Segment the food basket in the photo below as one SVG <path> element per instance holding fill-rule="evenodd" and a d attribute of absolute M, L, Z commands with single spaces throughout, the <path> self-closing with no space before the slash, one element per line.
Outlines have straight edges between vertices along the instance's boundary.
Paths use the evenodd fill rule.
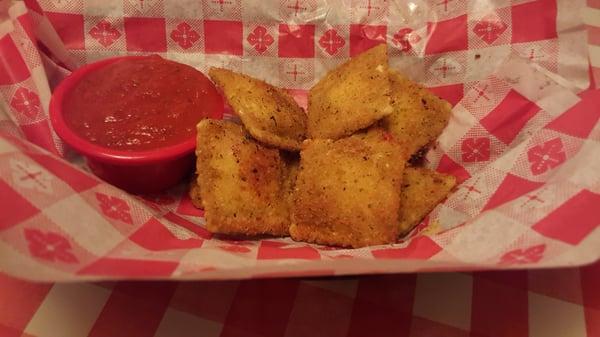
<path fill-rule="evenodd" d="M 183 1 L 167 0 L 55 1 L 2 2 L 0 25 L 0 270 L 16 277 L 39 281 L 75 281 L 109 279 L 233 279 L 293 276 L 561 267 L 591 263 L 600 257 L 600 132 L 597 92 L 587 90 L 590 84 L 586 28 L 581 19 L 582 0 L 388 1 L 379 0 Z M 388 43 L 391 66 L 453 104 L 453 118 L 435 146 L 426 156 L 426 166 L 456 176 L 460 183 L 454 193 L 398 244 L 357 249 L 342 249 L 296 242 L 288 238 L 250 238 L 214 236 L 203 228 L 203 212 L 192 206 L 185 183 L 158 195 L 130 195 L 94 177 L 77 154 L 62 144 L 48 121 L 48 106 L 53 88 L 76 67 L 111 56 L 155 54 L 193 66 L 206 73 L 210 66 L 224 67 L 260 78 L 289 90 L 301 105 L 306 105 L 306 91 L 330 69 L 378 43 Z"/>

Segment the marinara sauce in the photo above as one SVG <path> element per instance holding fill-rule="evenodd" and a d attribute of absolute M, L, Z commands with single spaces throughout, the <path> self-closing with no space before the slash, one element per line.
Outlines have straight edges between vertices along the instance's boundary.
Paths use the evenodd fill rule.
<path fill-rule="evenodd" d="M 136 58 L 126 58 L 107 65 L 87 75 L 67 94 L 63 103 L 63 112 L 64 118 L 69 127 L 80 136 L 97 145 L 118 150 L 149 150 L 176 144 L 188 139 L 195 134 L 196 124 L 202 119 L 212 115 L 216 111 L 222 110 L 223 104 L 220 96 L 213 84 L 200 72 L 190 66 L 167 60 L 155 55 Z"/>

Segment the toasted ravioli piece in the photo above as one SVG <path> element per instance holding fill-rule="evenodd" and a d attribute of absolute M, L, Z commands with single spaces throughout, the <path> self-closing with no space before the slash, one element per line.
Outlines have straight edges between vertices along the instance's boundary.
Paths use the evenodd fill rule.
<path fill-rule="evenodd" d="M 294 201 L 290 231 L 291 237 L 295 240 L 331 245 L 353 247 L 390 243 L 395 241 L 398 233 L 398 214 L 400 203 L 400 197 L 398 190 L 401 186 L 402 174 L 407 156 L 405 147 L 385 136 L 383 130 L 373 130 L 368 137 L 353 136 L 335 141 L 318 139 L 305 141 L 301 154 L 300 167 L 294 191 Z"/>
<path fill-rule="evenodd" d="M 390 71 L 389 76 L 391 87 L 391 93 L 393 113 L 382 120 L 382 125 L 389 131 L 399 140 L 407 143 L 411 154 L 415 153 L 423 147 L 434 142 L 448 124 L 451 112 L 451 105 L 446 101 L 437 97 L 427 89 L 412 81 L 395 71 Z"/>
<path fill-rule="evenodd" d="M 390 103 L 390 85 L 388 75 L 387 47 L 384 43 L 357 56 L 326 74 L 315 86 L 310 89 L 308 99 L 308 132 L 309 138 L 326 139 L 337 139 L 350 135 L 358 130 L 366 128 L 382 118 L 392 113 L 392 107 Z"/>
<path fill-rule="evenodd" d="M 296 103 L 292 97 L 281 89 L 273 86 L 263 81 L 242 74 L 219 68 L 210 68 L 209 76 L 223 92 L 227 100 L 250 134 L 259 141 L 272 146 L 289 150 L 299 150 L 302 142 L 306 137 L 307 117 L 302 108 Z"/>
<path fill-rule="evenodd" d="M 400 222 L 399 227 L 401 235 L 407 232 L 416 225 L 430 212 L 434 209 L 436 205 L 446 198 L 456 184 L 456 180 L 454 176 L 441 173 L 425 168 L 419 168 L 407 167 L 404 172 L 401 193 Z"/>
<path fill-rule="evenodd" d="M 285 201 L 285 192 L 283 188 L 284 164 L 277 149 L 269 148 L 253 140 L 243 127 L 231 122 L 205 119 L 197 125 L 197 149 L 196 147 L 198 183 L 201 187 L 200 192 L 205 212 L 207 230 L 216 233 L 256 235 L 267 234 L 278 236 L 287 234 L 289 225 L 289 210 Z"/>

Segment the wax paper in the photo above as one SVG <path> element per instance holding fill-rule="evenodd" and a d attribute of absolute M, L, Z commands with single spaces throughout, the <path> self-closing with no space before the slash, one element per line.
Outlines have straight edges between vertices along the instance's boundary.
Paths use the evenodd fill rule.
<path fill-rule="evenodd" d="M 581 92 L 589 86 L 589 67 L 585 28 L 579 14 L 584 1 L 539 0 L 529 1 L 486 0 L 482 1 L 435 0 L 395 1 L 371 0 L 298 0 L 262 1 L 210 0 L 34 1 L 2 2 L 0 10 L 0 270 L 17 277 L 47 281 L 71 281 L 105 279 L 231 279 L 264 277 L 552 267 L 587 264 L 600 257 L 600 131 L 596 98 Z M 53 87 L 80 65 L 113 56 L 157 54 L 205 70 L 214 65 L 256 76 L 289 90 L 302 105 L 306 104 L 306 91 L 328 70 L 380 42 L 389 45 L 390 65 L 453 104 L 453 118 L 434 149 L 427 154 L 427 166 L 456 176 L 461 185 L 408 236 L 396 244 L 355 249 L 341 249 L 295 242 L 288 238 L 253 239 L 215 236 L 203 228 L 203 213 L 191 205 L 184 184 L 158 195 L 130 195 L 92 176 L 80 156 L 60 142 L 48 120 L 48 105 Z"/>

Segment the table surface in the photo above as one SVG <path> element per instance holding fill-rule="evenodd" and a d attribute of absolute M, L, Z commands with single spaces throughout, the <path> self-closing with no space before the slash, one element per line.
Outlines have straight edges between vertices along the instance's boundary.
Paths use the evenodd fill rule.
<path fill-rule="evenodd" d="M 581 268 L 546 270 L 468 273 L 406 274 L 335 278 L 289 279 L 201 282 L 141 282 L 46 284 L 31 283 L 0 274 L 0 336 L 57 336 L 64 337 L 87 336 L 204 336 L 243 337 L 264 336 L 310 337 L 365 336 L 455 337 L 470 336 L 550 336 L 557 337 L 600 336 L 600 262 Z"/>

